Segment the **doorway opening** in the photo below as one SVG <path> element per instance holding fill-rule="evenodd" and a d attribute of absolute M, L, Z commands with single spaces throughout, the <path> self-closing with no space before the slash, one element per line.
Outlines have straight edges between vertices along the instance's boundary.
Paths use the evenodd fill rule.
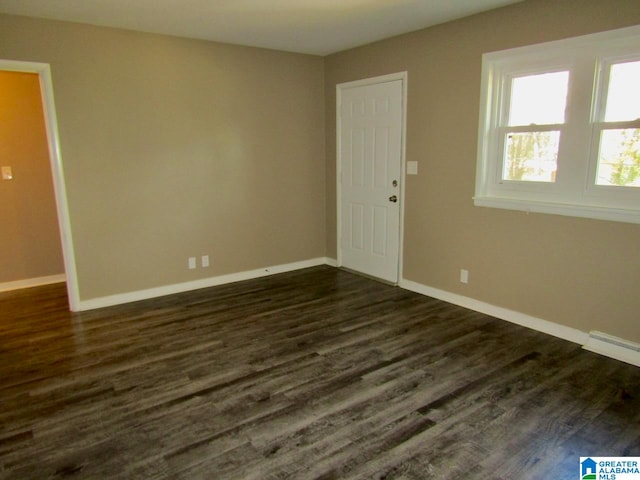
<path fill-rule="evenodd" d="M 15 73 L 27 74 L 24 78 L 27 82 L 31 80 L 30 75 L 36 74 L 39 89 L 46 140 L 46 146 L 41 147 L 47 152 L 53 186 L 53 194 L 55 201 L 55 212 L 57 216 L 57 226 L 62 254 L 62 263 L 64 267 L 64 276 L 57 275 L 45 276 L 37 279 L 42 283 L 66 280 L 70 308 L 73 312 L 78 310 L 79 298 L 77 278 L 71 233 L 67 199 L 62 163 L 60 155 L 58 132 L 50 68 L 48 64 L 32 62 L 25 62 L 9 60 L 0 60 L 0 71 L 8 74 Z M 11 168 L 11 158 L 2 158 L 3 174 L 7 182 L 16 181 L 13 187 L 17 187 L 17 180 L 11 178 L 15 175 L 20 175 L 25 172 L 14 172 Z M 17 135 L 28 135 L 29 132 L 16 132 L 11 133 Z M 15 142 L 19 149 L 22 142 Z M 16 289 L 21 285 L 16 281 Z M 11 91 L 5 93 L 11 96 Z M 20 198 L 21 202 L 27 201 Z"/>

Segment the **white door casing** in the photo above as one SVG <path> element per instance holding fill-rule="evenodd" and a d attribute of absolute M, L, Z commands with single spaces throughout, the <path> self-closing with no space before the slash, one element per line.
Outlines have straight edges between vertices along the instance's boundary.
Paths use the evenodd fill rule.
<path fill-rule="evenodd" d="M 71 229 L 69 212 L 63 168 L 60 151 L 58 130 L 51 75 L 50 64 L 36 62 L 9 60 L 0 59 L 0 70 L 22 72 L 35 73 L 39 75 L 44 116 L 53 181 L 59 227 L 60 232 L 70 311 L 80 311 L 79 289 Z"/>
<path fill-rule="evenodd" d="M 337 86 L 337 127 L 338 235 L 338 265 L 396 284 L 400 275 L 403 166 L 406 86 L 406 72 Z"/>

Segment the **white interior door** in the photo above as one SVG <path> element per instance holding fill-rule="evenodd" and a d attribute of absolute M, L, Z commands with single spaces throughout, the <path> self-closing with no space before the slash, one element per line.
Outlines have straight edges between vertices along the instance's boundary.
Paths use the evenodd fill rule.
<path fill-rule="evenodd" d="M 394 80 L 361 86 L 342 88 L 339 96 L 338 115 L 339 157 L 338 161 L 340 218 L 339 233 L 339 265 L 397 284 L 399 267 L 402 135 L 403 121 L 403 80 Z"/>

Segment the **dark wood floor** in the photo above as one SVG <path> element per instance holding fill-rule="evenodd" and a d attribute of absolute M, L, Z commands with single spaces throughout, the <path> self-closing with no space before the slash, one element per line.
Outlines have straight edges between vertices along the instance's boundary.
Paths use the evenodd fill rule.
<path fill-rule="evenodd" d="M 580 456 L 640 456 L 640 369 L 582 350 L 576 345 L 423 296 L 327 267 L 317 268 L 80 314 L 68 314 L 64 284 L 0 294 L 0 479 L 70 478 L 175 479 L 563 479 L 578 479 Z"/>

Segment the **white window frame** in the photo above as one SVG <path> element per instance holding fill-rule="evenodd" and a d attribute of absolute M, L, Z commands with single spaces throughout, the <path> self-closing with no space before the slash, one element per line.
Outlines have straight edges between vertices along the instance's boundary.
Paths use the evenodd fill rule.
<path fill-rule="evenodd" d="M 485 54 L 482 59 L 482 74 L 475 201 L 476 206 L 490 207 L 628 222 L 640 224 L 640 188 L 596 185 L 596 178 L 600 131 L 610 128 L 640 128 L 640 119 L 626 122 L 604 122 L 604 115 L 610 64 L 640 59 L 640 25 L 622 29 Z M 565 124 L 537 127 L 532 130 L 556 129 L 561 131 L 556 182 L 502 181 L 505 131 L 511 131 L 513 127 L 506 127 L 511 80 L 515 76 L 530 75 L 569 70 L 569 76 Z"/>

